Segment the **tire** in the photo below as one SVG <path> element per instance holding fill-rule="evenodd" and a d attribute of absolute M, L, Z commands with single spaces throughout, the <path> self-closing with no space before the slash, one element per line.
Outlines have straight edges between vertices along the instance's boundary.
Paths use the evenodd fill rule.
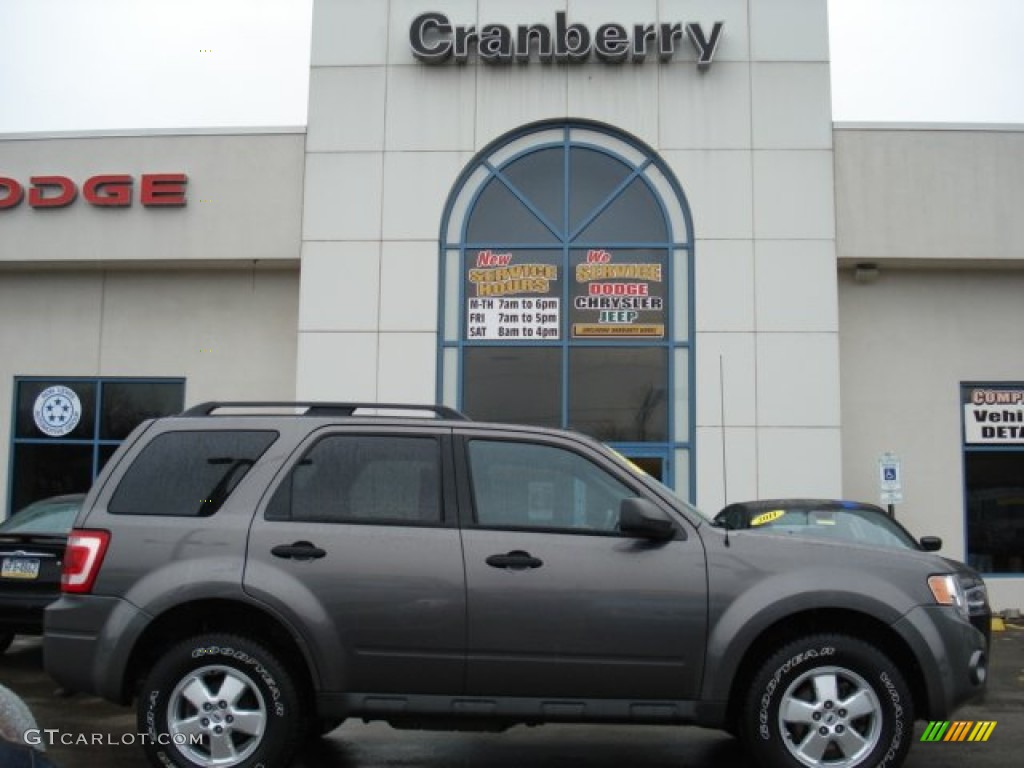
<path fill-rule="evenodd" d="M 763 664 L 750 686 L 740 727 L 747 750 L 764 768 L 895 768 L 903 763 L 913 738 L 914 713 L 910 691 L 898 669 L 886 656 L 864 641 L 843 635 L 814 635 L 786 645 Z"/>
<path fill-rule="evenodd" d="M 14 633 L 0 633 L 0 654 L 5 653 L 12 643 L 15 637 Z"/>
<path fill-rule="evenodd" d="M 286 667 L 266 647 L 244 638 L 220 633 L 191 637 L 167 651 L 148 674 L 138 700 L 138 727 L 148 759 L 154 766 L 190 768 L 247 768 L 251 766 L 287 766 L 301 736 L 302 709 L 297 687 Z"/>

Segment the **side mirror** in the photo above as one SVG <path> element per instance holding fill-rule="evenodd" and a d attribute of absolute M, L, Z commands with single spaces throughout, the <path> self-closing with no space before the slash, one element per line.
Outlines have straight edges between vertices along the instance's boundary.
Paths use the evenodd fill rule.
<path fill-rule="evenodd" d="M 658 540 L 667 540 L 674 537 L 677 528 L 667 514 L 649 500 L 641 498 L 628 498 L 621 501 L 619 517 L 619 528 L 621 532 L 644 538 Z"/>
<path fill-rule="evenodd" d="M 932 536 L 924 536 L 918 541 L 923 551 L 932 552 L 940 550 L 942 547 L 942 540 L 940 537 Z"/>

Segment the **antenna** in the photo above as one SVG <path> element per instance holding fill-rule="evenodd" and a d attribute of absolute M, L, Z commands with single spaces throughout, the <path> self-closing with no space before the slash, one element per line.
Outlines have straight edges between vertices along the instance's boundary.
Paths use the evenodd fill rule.
<path fill-rule="evenodd" d="M 724 402 L 725 398 L 724 375 L 724 356 L 720 355 L 719 359 L 720 377 L 720 404 L 722 456 L 723 494 L 723 506 L 728 505 L 727 466 L 726 436 L 725 421 L 725 407 Z"/>
<path fill-rule="evenodd" d="M 728 506 L 727 463 L 726 438 L 725 419 L 725 407 L 724 402 L 725 398 L 724 375 L 724 356 L 720 354 L 719 358 L 720 388 L 720 407 L 721 429 L 722 455 L 723 495 L 723 507 Z M 728 522 L 726 523 L 724 543 L 726 547 L 730 546 Z"/>

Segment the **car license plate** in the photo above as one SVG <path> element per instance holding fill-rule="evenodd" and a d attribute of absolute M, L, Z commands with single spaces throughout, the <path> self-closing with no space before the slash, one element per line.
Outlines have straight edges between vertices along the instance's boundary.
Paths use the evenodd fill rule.
<path fill-rule="evenodd" d="M 36 579 L 39 573 L 40 561 L 36 558 L 10 557 L 4 557 L 0 569 L 0 578 L 9 579 Z"/>

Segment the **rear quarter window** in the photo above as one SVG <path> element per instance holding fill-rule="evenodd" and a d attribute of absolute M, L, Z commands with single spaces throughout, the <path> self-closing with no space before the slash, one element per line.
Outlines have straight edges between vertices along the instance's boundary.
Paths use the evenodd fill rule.
<path fill-rule="evenodd" d="M 108 513 L 119 515 L 141 515 L 191 517 L 210 516 L 219 509 L 249 470 L 278 436 L 277 431 L 227 431 L 205 430 L 167 432 L 158 436 L 144 448 L 122 479 L 108 506 Z"/>

